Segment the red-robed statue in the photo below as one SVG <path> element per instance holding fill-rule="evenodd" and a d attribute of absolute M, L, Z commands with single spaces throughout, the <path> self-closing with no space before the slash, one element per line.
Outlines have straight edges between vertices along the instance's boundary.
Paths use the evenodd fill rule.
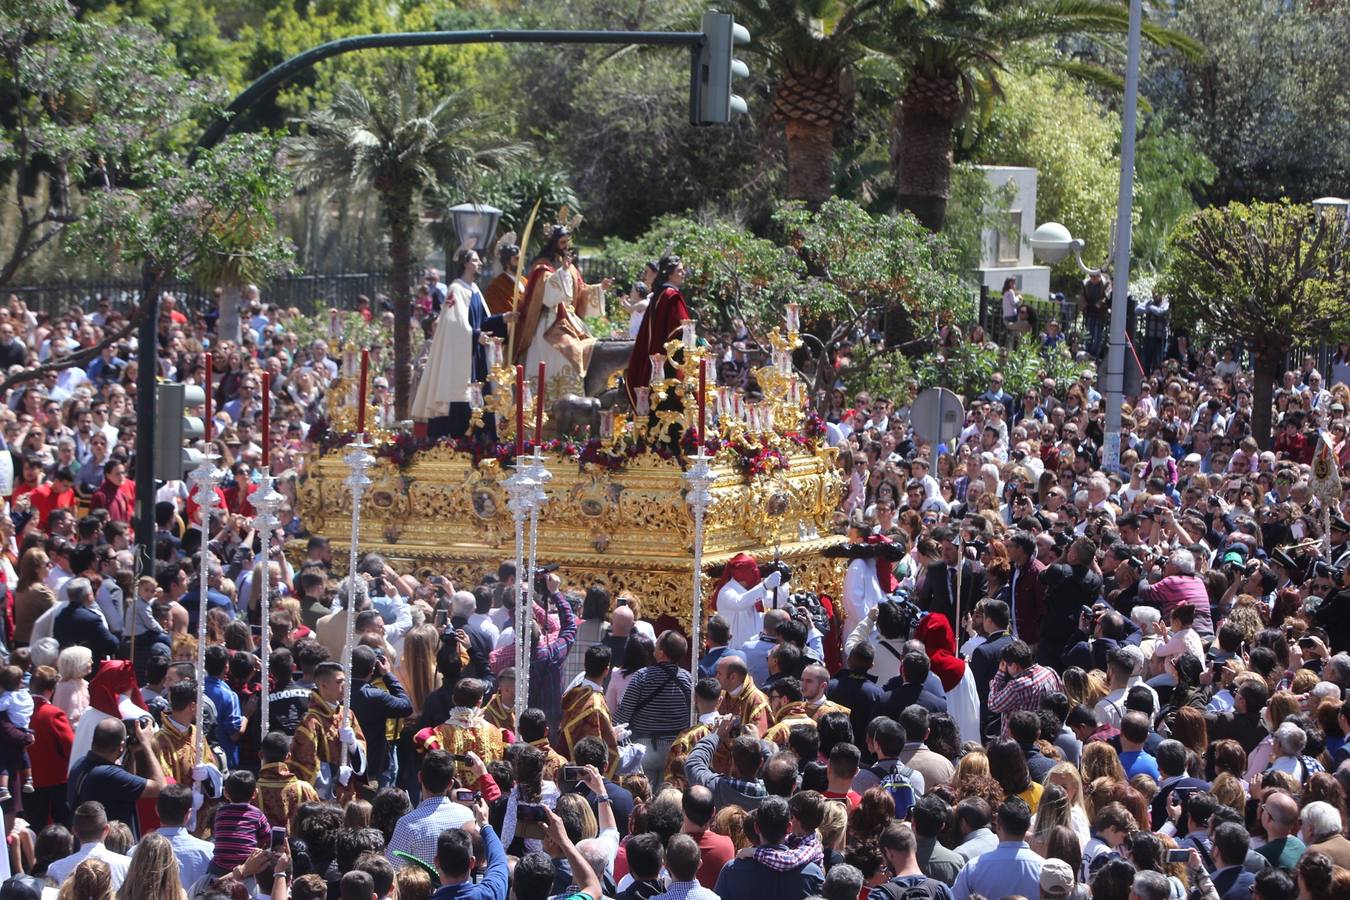
<path fill-rule="evenodd" d="M 635 410 L 635 388 L 649 386 L 652 376 L 651 355 L 666 352 L 666 342 L 680 335 L 683 320 L 692 318 L 680 288 L 685 279 L 686 273 L 679 256 L 667 256 L 660 260 L 657 281 L 658 286 L 649 304 L 636 337 L 626 373 L 626 379 L 630 402 Z M 667 360 L 668 372 L 674 372 L 671 364 Z"/>

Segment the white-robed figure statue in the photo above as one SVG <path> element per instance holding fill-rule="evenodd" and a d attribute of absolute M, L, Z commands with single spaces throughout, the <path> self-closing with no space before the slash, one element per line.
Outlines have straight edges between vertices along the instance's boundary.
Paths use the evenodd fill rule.
<path fill-rule="evenodd" d="M 612 279 L 606 278 L 596 285 L 587 285 L 575 264 L 571 241 L 574 224 L 557 224 L 550 229 L 543 248 L 532 264 L 513 330 L 512 363 L 525 366 L 525 372 L 532 377 L 541 361 L 545 364 L 550 396 L 558 396 L 560 392 L 580 392 L 595 341 L 582 319 L 587 316 L 603 315 L 605 311 L 604 293 L 612 286 Z"/>
<path fill-rule="evenodd" d="M 411 410 L 414 420 L 427 422 L 428 437 L 464 437 L 470 425 L 469 385 L 475 382 L 482 384 L 484 393 L 489 392 L 487 353 L 482 341 L 488 336 L 507 337 L 507 323 L 514 314 L 489 315 L 483 296 L 475 282 L 482 266 L 478 255 L 473 249 L 461 249 L 454 259 L 460 273 L 453 281 L 436 322 L 435 332 L 425 366 L 418 379 Z M 485 414 L 484 428 L 493 433 L 490 414 Z"/>
<path fill-rule="evenodd" d="M 730 558 L 713 593 L 713 610 L 727 620 L 731 631 L 730 647 L 739 647 L 761 632 L 766 596 L 778 588 L 782 576 L 776 569 L 761 579 L 759 567 L 753 556 L 742 553 Z"/>

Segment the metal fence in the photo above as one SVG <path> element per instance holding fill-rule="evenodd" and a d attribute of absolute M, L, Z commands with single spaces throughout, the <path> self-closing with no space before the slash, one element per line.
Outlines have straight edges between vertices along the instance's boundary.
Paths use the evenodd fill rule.
<path fill-rule="evenodd" d="M 259 285 L 263 301 L 287 308 L 294 307 L 304 314 L 313 314 L 329 308 L 355 309 L 360 295 L 373 299 L 391 292 L 391 281 L 389 272 L 364 272 L 360 273 L 290 274 Z M 139 298 L 140 280 L 109 278 L 105 279 L 77 280 L 11 286 L 3 293 L 19 295 L 31 310 L 52 313 L 76 307 L 86 311 L 93 309 L 99 297 L 110 297 L 116 306 L 126 307 Z M 213 294 L 216 285 L 174 280 L 161 283 L 161 290 L 172 293 L 187 310 L 207 312 L 214 303 Z M 625 280 L 636 278 L 641 273 L 627 273 L 616 261 L 601 257 L 582 257 L 580 267 L 587 280 L 595 282 L 609 276 L 626 289 Z"/>

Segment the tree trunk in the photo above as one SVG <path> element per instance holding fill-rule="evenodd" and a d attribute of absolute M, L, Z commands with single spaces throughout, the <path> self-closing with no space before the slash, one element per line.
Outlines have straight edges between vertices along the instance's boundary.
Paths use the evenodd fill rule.
<path fill-rule="evenodd" d="M 411 198 L 391 197 L 387 215 L 390 229 L 391 287 L 394 312 L 394 381 L 396 418 L 400 421 L 409 418 L 412 399 L 411 358 L 411 256 L 414 225 Z"/>
<path fill-rule="evenodd" d="M 915 72 L 909 79 L 894 119 L 892 146 L 892 169 L 897 188 L 897 209 L 911 212 L 922 225 L 934 232 L 942 230 L 949 196 L 953 154 L 952 146 L 955 125 L 964 110 L 956 75 L 922 75 Z"/>
<path fill-rule="evenodd" d="M 1253 376 L 1252 391 L 1253 395 L 1252 428 L 1253 435 L 1262 450 L 1270 449 L 1272 442 L 1272 407 L 1274 386 L 1281 380 L 1283 373 L 1283 354 L 1277 350 L 1253 350 Z"/>
<path fill-rule="evenodd" d="M 832 194 L 833 137 L 835 125 L 794 119 L 786 122 L 788 198 L 804 200 L 811 209 L 818 209 Z"/>
<path fill-rule="evenodd" d="M 223 288 L 222 300 L 217 327 L 217 336 L 220 341 L 230 341 L 237 344 L 242 340 L 240 313 L 241 290 L 238 284 L 225 284 Z"/>

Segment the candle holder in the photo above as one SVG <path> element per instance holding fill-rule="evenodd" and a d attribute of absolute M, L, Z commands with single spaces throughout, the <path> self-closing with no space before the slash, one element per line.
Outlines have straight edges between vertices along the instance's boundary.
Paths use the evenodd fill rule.
<path fill-rule="evenodd" d="M 367 473 L 377 460 L 367 451 L 373 446 L 364 440 L 364 436 L 359 436 L 356 440 L 348 444 L 344 452 L 344 461 L 350 470 L 346 482 L 351 494 L 351 528 L 348 552 L 349 559 L 346 633 L 342 660 L 346 677 L 343 694 L 342 727 L 350 727 L 351 659 L 354 643 L 355 612 L 358 606 L 359 595 L 364 593 L 364 581 L 357 576 L 358 550 L 362 502 L 365 491 L 373 483 Z"/>
<path fill-rule="evenodd" d="M 641 417 L 647 417 L 650 413 L 650 388 L 646 387 L 637 387 L 634 389 L 635 397 L 635 415 Z"/>
<path fill-rule="evenodd" d="M 269 679 L 271 588 L 270 570 L 273 536 L 280 523 L 277 513 L 287 500 L 276 488 L 269 467 L 262 467 L 259 488 L 248 498 L 257 513 L 251 523 L 260 536 L 263 561 L 262 582 L 260 588 L 260 620 L 262 625 L 259 652 L 261 667 L 260 677 L 261 733 L 266 736 L 269 725 Z"/>
<path fill-rule="evenodd" d="M 694 527 L 692 591 L 692 645 L 694 651 L 691 655 L 690 674 L 697 681 L 699 649 L 701 644 L 702 616 L 702 562 L 706 514 L 712 498 L 711 487 L 717 479 L 712 467 L 713 457 L 708 456 L 701 445 L 690 459 L 690 467 L 682 474 L 687 487 L 686 498 L 693 513 Z M 690 727 L 698 721 L 696 703 L 691 696 Z"/>
<path fill-rule="evenodd" d="M 196 499 L 200 515 L 201 551 L 197 645 L 197 661 L 198 671 L 204 673 L 205 667 L 209 566 L 206 561 L 209 550 L 209 523 L 219 499 L 215 491 L 224 474 L 216 468 L 215 462 L 218 458 L 208 443 L 198 465 L 188 475 L 196 490 Z M 195 727 L 195 760 L 198 765 L 203 763 L 205 751 L 203 685 L 200 676 L 197 680 L 197 711 Z"/>
<path fill-rule="evenodd" d="M 540 510 L 549 498 L 546 488 L 553 476 L 546 467 L 541 449 L 537 444 L 528 460 L 526 475 L 533 482 L 534 487 L 529 510 L 528 557 L 527 567 L 529 588 L 533 596 L 537 568 L 538 525 Z"/>
<path fill-rule="evenodd" d="M 800 331 L 800 304 L 794 302 L 786 304 L 785 311 L 785 322 L 786 330 L 793 335 Z"/>
<path fill-rule="evenodd" d="M 692 319 L 683 319 L 681 322 L 681 341 L 687 353 L 695 348 L 697 339 L 696 334 L 696 322 Z"/>
<path fill-rule="evenodd" d="M 514 367 L 502 363 L 500 349 L 501 338 L 494 338 L 494 343 L 489 345 L 490 356 L 493 345 L 497 348 L 498 364 L 490 368 L 489 382 L 494 389 L 484 397 L 483 409 L 494 414 L 499 441 L 512 442 L 515 436 L 515 425 L 516 413 L 514 397 L 515 373 Z"/>
<path fill-rule="evenodd" d="M 513 518 L 515 531 L 515 550 L 516 594 L 514 640 L 514 652 L 517 675 L 517 684 L 514 712 L 517 725 L 528 705 L 530 666 L 530 651 L 529 630 L 533 622 L 532 610 L 526 605 L 532 603 L 528 593 L 529 587 L 525 578 L 525 522 L 535 501 L 536 484 L 529 474 L 531 459 L 526 456 L 518 456 L 513 474 L 503 482 L 508 498 L 507 507 Z"/>
<path fill-rule="evenodd" d="M 654 390 L 664 384 L 665 378 L 664 372 L 666 356 L 665 354 L 658 353 L 649 355 L 651 368 L 651 372 L 649 380 L 649 386 Z"/>

